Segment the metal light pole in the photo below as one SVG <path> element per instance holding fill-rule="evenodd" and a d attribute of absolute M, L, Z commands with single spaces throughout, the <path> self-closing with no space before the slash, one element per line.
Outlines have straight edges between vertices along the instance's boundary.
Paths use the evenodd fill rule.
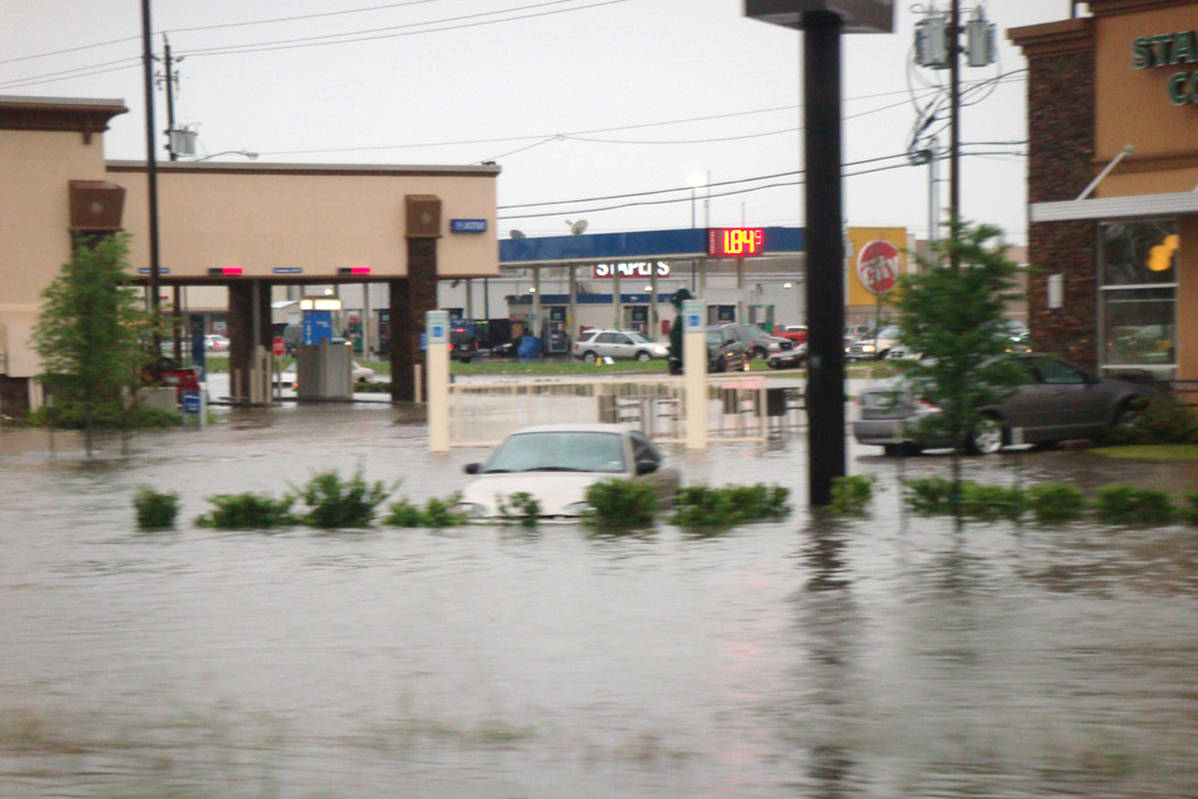
<path fill-rule="evenodd" d="M 842 32 L 892 32 L 894 0 L 745 0 L 746 15 L 763 21 L 803 30 L 804 129 L 807 275 L 806 286 L 809 353 L 809 379 L 807 397 L 809 428 L 809 500 L 812 505 L 829 504 L 833 479 L 846 473 L 845 410 L 843 333 L 844 321 L 844 274 L 841 175 L 841 147 L 840 40 Z"/>

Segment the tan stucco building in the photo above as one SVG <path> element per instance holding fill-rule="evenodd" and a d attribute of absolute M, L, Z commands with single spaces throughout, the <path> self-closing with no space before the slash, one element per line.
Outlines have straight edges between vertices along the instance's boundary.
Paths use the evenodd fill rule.
<path fill-rule="evenodd" d="M 253 345 L 269 345 L 273 285 L 384 282 L 390 287 L 391 356 L 397 399 L 411 399 L 410 375 L 420 355 L 416 344 L 425 311 L 435 309 L 437 280 L 497 276 L 498 252 L 495 229 L 497 165 L 401 166 L 172 162 L 157 164 L 158 267 L 159 295 L 169 307 L 175 287 L 221 286 L 227 289 L 232 368 L 248 366 Z M 144 162 L 106 161 L 102 138 L 111 118 L 128 110 L 121 100 L 0 97 L 0 296 L 0 395 L 7 407 L 19 409 L 36 396 L 36 377 L 40 368 L 31 338 L 43 291 L 68 259 L 77 235 L 123 230 L 131 234 L 131 266 L 146 282 L 150 280 L 151 250 L 148 167 Z"/>

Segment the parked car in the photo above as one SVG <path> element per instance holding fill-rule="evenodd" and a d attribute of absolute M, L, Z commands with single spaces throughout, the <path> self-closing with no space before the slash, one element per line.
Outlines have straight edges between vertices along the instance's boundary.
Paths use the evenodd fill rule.
<path fill-rule="evenodd" d="M 792 349 L 795 345 L 795 341 L 767 333 L 757 325 L 733 323 L 726 323 L 717 326 L 727 330 L 736 338 L 746 344 L 746 352 L 749 358 L 765 358 L 772 353 Z"/>
<path fill-rule="evenodd" d="M 792 340 L 797 346 L 807 341 L 808 332 L 806 326 L 800 325 L 778 325 L 773 328 L 774 335 Z"/>
<path fill-rule="evenodd" d="M 588 362 L 593 362 L 599 358 L 608 357 L 615 359 L 634 359 L 640 361 L 647 361 L 653 359 L 665 359 L 668 355 L 668 349 L 665 345 L 652 341 L 639 331 L 591 328 L 585 331 L 573 344 L 572 355 Z"/>
<path fill-rule="evenodd" d="M 792 349 L 772 354 L 767 358 L 767 365 L 773 369 L 784 369 L 801 368 L 806 365 L 808 353 L 808 344 L 804 341 Z"/>
<path fill-rule="evenodd" d="M 376 374 L 374 370 L 368 367 L 362 365 L 353 360 L 351 374 L 354 383 L 367 383 L 374 382 L 376 378 Z"/>
<path fill-rule="evenodd" d="M 1048 446 L 1062 440 L 1099 437 L 1116 426 L 1133 423 L 1156 392 L 1151 386 L 1099 377 L 1061 359 L 1044 354 L 1019 354 L 1008 356 L 1016 358 L 1025 376 L 1012 395 L 997 405 L 983 409 L 984 418 L 968 435 L 967 449 L 978 454 L 993 454 L 1012 442 L 1013 431 L 1019 429 L 1023 443 Z M 853 423 L 854 435 L 859 443 L 883 446 L 888 454 L 949 446 L 953 443 L 942 435 L 928 432 L 923 421 L 941 412 L 921 396 L 918 388 L 905 378 L 897 378 L 859 392 L 858 417 Z"/>
<path fill-rule="evenodd" d="M 900 344 L 900 328 L 895 324 L 879 328 L 876 332 L 868 332 L 851 343 L 846 351 L 846 355 L 849 360 L 872 360 L 885 358 L 894 347 Z"/>
<path fill-rule="evenodd" d="M 643 433 L 615 424 L 561 424 L 528 427 L 511 434 L 496 448 L 485 463 L 469 463 L 464 468 L 465 473 L 477 476 L 464 489 L 455 510 L 473 520 L 502 518 L 501 506 L 513 493 L 526 492 L 538 500 L 541 518 L 568 518 L 583 515 L 590 507 L 585 498 L 587 488 L 595 482 L 616 478 L 644 480 L 654 487 L 663 506 L 671 505 L 680 483 L 677 470 L 663 468 L 663 457 Z"/>
<path fill-rule="evenodd" d="M 749 356 L 747 344 L 737 336 L 733 325 L 716 325 L 705 328 L 707 343 L 708 363 L 707 372 L 747 371 L 749 367 Z"/>
<path fill-rule="evenodd" d="M 204 339 L 205 349 L 211 351 L 228 351 L 231 342 L 227 336 L 220 334 L 205 334 Z"/>

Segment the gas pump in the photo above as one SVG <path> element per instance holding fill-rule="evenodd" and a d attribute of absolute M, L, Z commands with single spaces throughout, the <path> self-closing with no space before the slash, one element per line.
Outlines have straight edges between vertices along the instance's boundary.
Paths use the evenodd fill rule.
<path fill-rule="evenodd" d="M 548 306 L 548 318 L 543 326 L 542 337 L 544 352 L 548 355 L 561 355 L 569 352 L 570 342 L 567 327 L 567 309 L 563 306 Z"/>
<path fill-rule="evenodd" d="M 624 307 L 624 326 L 626 329 L 635 330 L 647 335 L 649 334 L 648 305 L 629 305 Z"/>

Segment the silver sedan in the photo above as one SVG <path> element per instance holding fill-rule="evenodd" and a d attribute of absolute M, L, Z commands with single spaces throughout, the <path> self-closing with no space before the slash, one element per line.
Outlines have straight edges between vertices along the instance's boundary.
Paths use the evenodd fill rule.
<path fill-rule="evenodd" d="M 1012 395 L 997 405 L 983 409 L 983 419 L 974 427 L 964 444 L 973 453 L 992 454 L 1013 443 L 1050 445 L 1062 440 L 1099 437 L 1115 426 L 1132 423 L 1156 392 L 1151 386 L 1100 377 L 1053 356 L 1032 354 L 1017 356 L 1025 377 Z M 953 442 L 942 435 L 930 433 L 927 422 L 939 415 L 940 409 L 926 400 L 910 383 L 900 378 L 860 391 L 858 418 L 853 422 L 854 435 L 859 443 L 883 446 L 888 454 L 953 446 Z"/>

